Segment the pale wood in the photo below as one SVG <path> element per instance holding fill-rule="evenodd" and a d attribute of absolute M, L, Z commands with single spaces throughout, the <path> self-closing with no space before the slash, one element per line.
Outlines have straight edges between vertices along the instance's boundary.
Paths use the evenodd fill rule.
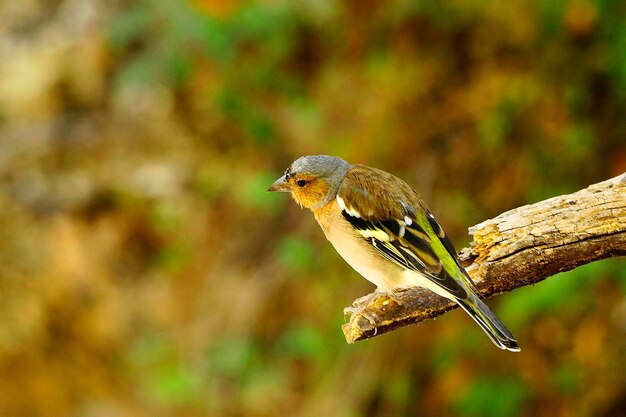
<path fill-rule="evenodd" d="M 469 232 L 473 237 L 473 242 L 460 252 L 460 257 L 470 275 L 484 296 L 488 297 L 538 282 L 548 277 L 600 259 L 626 255 L 626 173 L 609 180 L 596 184 L 572 194 L 560 196 L 514 209 L 470 228 Z M 402 302 L 401 306 L 386 295 L 375 292 L 355 300 L 352 306 L 345 309 L 348 322 L 342 326 L 347 342 L 352 343 L 379 335 L 403 326 L 438 316 L 454 308 L 455 304 L 424 289 L 416 288 L 398 293 L 394 296 Z"/>

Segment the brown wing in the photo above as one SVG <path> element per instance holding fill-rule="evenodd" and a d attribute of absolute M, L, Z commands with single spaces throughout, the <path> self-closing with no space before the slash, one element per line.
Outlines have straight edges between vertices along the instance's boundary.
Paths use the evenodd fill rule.
<path fill-rule="evenodd" d="M 400 179 L 386 172 L 372 168 L 356 165 L 347 175 L 337 197 L 343 216 L 367 242 L 371 244 L 383 257 L 401 267 L 420 273 L 458 298 L 466 298 L 467 294 L 464 286 L 455 280 L 449 273 L 457 273 L 456 253 L 440 227 L 434 228 L 429 217 L 429 212 L 415 191 Z M 447 271 L 451 264 L 455 271 Z"/>
<path fill-rule="evenodd" d="M 417 208 L 425 208 L 423 203 L 417 193 L 406 183 L 393 175 L 378 169 L 354 164 L 344 179 L 344 184 L 350 184 L 350 187 L 342 187 L 340 192 L 351 205 L 358 209 L 361 216 L 364 220 L 393 219 L 403 219 L 405 210 L 399 201 L 403 201 L 406 205 Z"/>

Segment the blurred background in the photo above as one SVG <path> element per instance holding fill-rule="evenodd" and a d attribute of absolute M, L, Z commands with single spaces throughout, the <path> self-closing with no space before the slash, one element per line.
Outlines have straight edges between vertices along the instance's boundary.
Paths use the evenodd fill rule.
<path fill-rule="evenodd" d="M 374 288 L 346 265 L 326 241 L 311 216 L 286 197 L 265 192 L 295 157 L 323 152 L 384 169 L 404 178 L 422 194 L 459 249 L 469 244 L 468 227 L 514 207 L 577 190 L 626 171 L 626 3 L 617 0 L 527 1 L 366 1 L 270 0 L 266 1 L 84 0 L 0 1 L 0 416 L 621 416 L 626 408 L 626 263 L 619 259 L 603 260 L 488 301 L 520 341 L 522 354 L 499 352 L 466 315 L 459 311 L 352 346 L 344 343 L 342 308 Z"/>

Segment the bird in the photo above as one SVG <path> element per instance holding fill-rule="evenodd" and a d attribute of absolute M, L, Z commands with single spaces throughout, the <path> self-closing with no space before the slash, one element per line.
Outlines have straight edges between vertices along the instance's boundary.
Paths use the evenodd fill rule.
<path fill-rule="evenodd" d="M 299 206 L 311 210 L 327 239 L 346 262 L 357 272 L 377 287 L 377 291 L 392 294 L 401 289 L 423 287 L 458 304 L 480 327 L 497 347 L 507 351 L 518 352 L 520 348 L 514 336 L 479 297 L 479 291 L 462 265 L 450 240 L 425 203 L 414 189 L 401 179 L 383 170 L 360 164 L 351 164 L 338 157 L 326 155 L 310 155 L 297 158 L 287 169 L 267 190 L 274 192 L 288 192 Z"/>

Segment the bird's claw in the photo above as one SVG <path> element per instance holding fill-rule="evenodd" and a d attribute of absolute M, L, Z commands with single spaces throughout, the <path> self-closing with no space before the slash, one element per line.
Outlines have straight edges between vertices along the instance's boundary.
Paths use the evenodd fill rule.
<path fill-rule="evenodd" d="M 357 316 L 364 319 L 373 327 L 374 331 L 373 336 L 377 335 L 377 321 L 374 315 L 367 313 L 366 310 L 367 304 L 356 305 L 356 304 L 349 307 L 345 307 L 343 312 L 344 314 L 344 320 L 346 320 L 346 316 L 353 317 Z"/>

